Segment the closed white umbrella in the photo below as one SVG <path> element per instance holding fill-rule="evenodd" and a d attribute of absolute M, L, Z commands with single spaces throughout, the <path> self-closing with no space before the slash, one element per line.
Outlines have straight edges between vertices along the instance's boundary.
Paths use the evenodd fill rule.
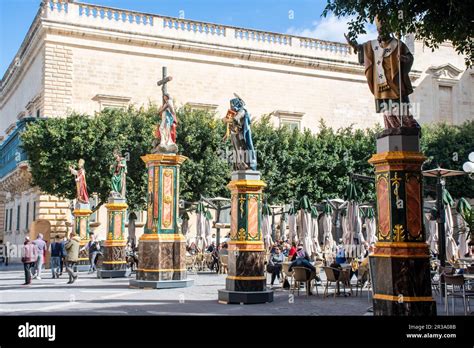
<path fill-rule="evenodd" d="M 197 206 L 196 211 L 197 216 L 196 227 L 196 244 L 203 252 L 206 247 L 206 242 L 204 238 L 205 226 L 205 210 L 204 205 L 201 201 Z"/>
<path fill-rule="evenodd" d="M 204 228 L 205 233 L 205 237 L 204 239 L 206 244 L 205 247 L 207 247 L 212 244 L 212 237 L 211 235 L 212 229 L 211 225 L 212 221 L 212 215 L 209 210 L 206 210 L 205 215 L 205 230 Z"/>
<path fill-rule="evenodd" d="M 352 238 L 351 231 L 348 226 L 347 208 L 341 211 L 341 223 L 342 233 L 342 240 L 344 245 L 348 245 L 352 244 Z"/>
<path fill-rule="evenodd" d="M 459 254 L 461 258 L 469 256 L 470 252 L 469 243 L 471 239 L 469 232 L 470 232 L 468 222 L 474 218 L 473 214 L 474 214 L 472 207 L 469 203 L 465 198 L 461 198 L 458 202 L 456 209 L 458 213 L 458 224 L 460 231 L 458 239 L 459 247 Z"/>
<path fill-rule="evenodd" d="M 435 254 L 438 254 L 439 252 L 438 248 L 439 244 L 439 235 L 438 231 L 437 214 L 437 210 L 434 206 L 431 210 L 430 214 L 428 216 L 428 225 L 429 233 L 427 241 L 426 241 L 429 246 L 430 250 Z"/>
<path fill-rule="evenodd" d="M 181 217 L 182 221 L 181 228 L 181 233 L 185 236 L 186 236 L 189 230 L 189 214 L 186 212 L 184 212 Z"/>
<path fill-rule="evenodd" d="M 286 225 L 287 227 L 287 218 L 285 213 L 283 213 L 280 218 L 280 234 L 279 238 L 284 241 L 287 240 Z"/>
<path fill-rule="evenodd" d="M 297 231 L 296 212 L 293 205 L 289 210 L 288 215 L 289 238 L 290 243 L 293 242 L 298 242 Z"/>
<path fill-rule="evenodd" d="M 262 212 L 262 233 L 264 244 L 266 250 L 269 250 L 272 245 L 273 245 L 273 241 L 271 235 L 271 211 L 268 205 L 266 203 L 263 205 Z"/>
<path fill-rule="evenodd" d="M 332 207 L 328 204 L 326 203 L 324 206 L 322 218 L 321 217 L 322 221 L 323 239 L 324 245 L 329 244 L 332 246 L 334 244 L 334 240 L 332 232 L 333 224 L 332 217 L 333 211 Z"/>
<path fill-rule="evenodd" d="M 349 257 L 358 257 L 361 252 L 357 252 L 357 246 L 363 243 L 362 226 L 360 215 L 359 205 L 357 201 L 357 194 L 355 186 L 353 183 L 349 183 L 347 193 L 348 198 L 347 213 L 347 221 L 348 237 L 349 245 L 348 250 L 353 251 L 349 255 Z"/>
<path fill-rule="evenodd" d="M 451 196 L 445 188 L 443 191 L 443 203 L 445 206 L 445 220 L 446 242 L 446 257 L 449 262 L 454 262 L 459 258 L 458 251 L 458 247 L 453 237 L 454 227 L 453 217 L 452 215 L 451 206 L 454 202 Z"/>
<path fill-rule="evenodd" d="M 302 244 L 304 249 L 311 258 L 316 251 L 314 244 L 311 233 L 312 228 L 311 205 L 309 200 L 307 196 L 303 196 L 299 203 L 298 212 L 299 239 Z"/>
<path fill-rule="evenodd" d="M 315 252 L 320 253 L 321 249 L 319 241 L 319 213 L 315 207 L 311 207 L 311 239 L 313 243 L 313 247 L 315 251 Z"/>
<path fill-rule="evenodd" d="M 324 256 L 329 265 L 331 264 L 335 257 L 336 248 L 336 244 L 334 241 L 332 231 L 333 225 L 332 216 L 333 210 L 331 206 L 327 202 L 324 206 L 322 218 L 323 242 Z"/>
<path fill-rule="evenodd" d="M 366 228 L 367 234 L 367 241 L 369 245 L 377 242 L 376 231 L 376 225 L 375 212 L 373 208 L 369 207 L 366 214 L 365 219 Z"/>

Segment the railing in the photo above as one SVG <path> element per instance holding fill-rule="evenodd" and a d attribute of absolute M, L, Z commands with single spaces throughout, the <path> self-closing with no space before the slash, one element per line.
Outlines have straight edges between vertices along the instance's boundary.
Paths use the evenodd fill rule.
<path fill-rule="evenodd" d="M 67 13 L 68 12 L 69 4 L 67 1 L 64 1 L 52 0 L 48 2 L 47 5 L 50 11 L 66 12 Z"/>
<path fill-rule="evenodd" d="M 0 180 L 2 179 L 15 170 L 18 164 L 23 161 L 27 160 L 27 156 L 25 151 L 21 147 L 21 141 L 20 137 L 21 133 L 25 128 L 26 124 L 34 120 L 34 118 L 30 117 L 28 118 L 24 118 L 17 122 L 17 126 L 4 142 L 0 146 Z"/>
<path fill-rule="evenodd" d="M 126 31 L 179 38 L 207 41 L 211 43 L 218 43 L 243 48 L 247 47 L 255 49 L 262 48 L 287 54 L 301 54 L 320 57 L 348 58 L 355 61 L 355 56 L 351 56 L 350 47 L 346 44 L 301 37 L 285 34 L 233 27 L 179 18 L 174 18 L 145 13 L 71 1 L 72 0 L 49 0 L 46 7 L 48 12 L 45 17 L 58 19 L 71 22 L 101 26 L 112 29 L 118 29 Z"/>
<path fill-rule="evenodd" d="M 113 21 L 120 23 L 126 23 L 146 25 L 153 26 L 153 16 L 132 11 L 123 10 L 104 7 L 86 4 L 78 3 L 78 13 L 79 17 L 83 17 L 106 20 Z"/>
<path fill-rule="evenodd" d="M 286 45 L 291 46 L 292 42 L 291 37 L 287 35 L 272 33 L 257 31 L 253 30 L 239 29 L 235 29 L 235 38 L 238 39 L 269 43 L 274 44 Z"/>
<path fill-rule="evenodd" d="M 350 48 L 348 45 L 339 43 L 324 41 L 315 39 L 307 38 L 300 38 L 300 47 L 324 51 L 328 51 L 335 54 L 339 54 L 346 55 L 350 54 Z"/>
<path fill-rule="evenodd" d="M 226 30 L 225 26 L 213 24 L 193 21 L 181 19 L 171 18 L 163 18 L 163 28 L 168 29 L 173 29 L 186 31 L 190 32 L 207 34 L 219 36 L 226 36 Z"/>

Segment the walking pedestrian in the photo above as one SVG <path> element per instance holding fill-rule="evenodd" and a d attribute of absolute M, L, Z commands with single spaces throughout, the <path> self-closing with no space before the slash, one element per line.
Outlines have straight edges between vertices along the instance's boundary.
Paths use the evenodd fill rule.
<path fill-rule="evenodd" d="M 34 266 L 36 261 L 38 258 L 38 249 L 36 245 L 32 243 L 29 237 L 25 237 L 24 244 L 22 250 L 22 261 L 24 265 L 25 279 L 25 283 L 22 285 L 27 285 L 31 284 L 31 271 Z"/>
<path fill-rule="evenodd" d="M 70 239 L 66 242 L 65 248 L 67 253 L 66 260 L 66 270 L 69 276 L 69 280 L 68 284 L 74 283 L 78 276 L 75 271 L 75 268 L 79 258 L 80 242 L 80 237 L 74 233 L 70 233 Z"/>
<path fill-rule="evenodd" d="M 44 264 L 46 248 L 47 248 L 46 242 L 43 239 L 43 234 L 39 233 L 38 236 L 33 242 L 36 246 L 38 249 L 38 255 L 37 257 L 33 279 L 37 279 L 41 280 L 41 276 L 42 270 Z"/>
<path fill-rule="evenodd" d="M 62 276 L 64 268 L 66 261 L 67 253 L 65 247 L 66 244 L 68 239 L 67 240 L 67 235 L 63 237 L 62 242 L 63 249 L 62 250 L 62 255 L 60 259 L 60 269 L 59 276 Z"/>
<path fill-rule="evenodd" d="M 50 246 L 49 250 L 51 254 L 50 262 L 50 266 L 52 274 L 52 279 L 59 278 L 61 258 L 63 257 L 63 252 L 64 246 L 59 235 L 56 235 L 55 239 L 54 239 L 53 243 L 50 244 Z"/>
<path fill-rule="evenodd" d="M 100 245 L 96 238 L 96 236 L 91 231 L 90 236 L 90 240 L 81 250 L 81 251 L 86 250 L 88 250 L 89 254 L 90 267 L 88 273 L 92 273 L 96 271 L 96 259 L 100 251 Z"/>

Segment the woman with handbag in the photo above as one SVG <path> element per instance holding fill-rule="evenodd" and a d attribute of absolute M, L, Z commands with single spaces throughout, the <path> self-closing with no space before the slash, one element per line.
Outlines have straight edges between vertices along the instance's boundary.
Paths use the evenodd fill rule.
<path fill-rule="evenodd" d="M 38 257 L 39 251 L 36 245 L 32 243 L 29 237 L 25 237 L 24 245 L 22 251 L 22 261 L 24 265 L 25 279 L 25 283 L 22 285 L 27 285 L 31 284 L 31 276 L 32 278 L 31 271 L 33 267 L 34 267 Z"/>
<path fill-rule="evenodd" d="M 271 254 L 269 262 L 266 270 L 272 273 L 271 280 L 271 285 L 273 286 L 275 280 L 278 276 L 278 280 L 280 281 L 280 277 L 282 266 L 283 261 L 284 263 L 284 256 L 281 252 L 279 247 L 275 247 L 273 252 L 275 253 Z"/>

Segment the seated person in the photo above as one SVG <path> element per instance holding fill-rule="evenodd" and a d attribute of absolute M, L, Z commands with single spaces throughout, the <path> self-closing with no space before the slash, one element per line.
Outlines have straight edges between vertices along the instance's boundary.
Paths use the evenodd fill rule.
<path fill-rule="evenodd" d="M 282 254 L 286 257 L 288 257 L 288 253 L 289 255 L 290 248 L 288 243 L 284 242 L 282 248 Z"/>
<path fill-rule="evenodd" d="M 288 258 L 291 260 L 293 256 L 296 252 L 297 251 L 296 247 L 296 243 L 294 242 L 292 242 L 291 245 L 291 247 L 288 254 Z"/>
<path fill-rule="evenodd" d="M 222 243 L 222 244 L 220 252 L 221 255 L 228 255 L 228 246 L 227 242 L 226 242 Z"/>
<path fill-rule="evenodd" d="M 274 254 L 276 249 L 277 247 L 278 249 L 278 246 L 276 242 L 271 246 L 270 254 Z"/>
<path fill-rule="evenodd" d="M 344 248 L 341 244 L 339 247 L 338 245 L 336 256 L 335 263 L 340 264 L 346 263 L 345 249 Z"/>
<path fill-rule="evenodd" d="M 299 245 L 297 251 L 294 256 L 292 260 L 292 262 L 289 268 L 290 273 L 291 272 L 293 267 L 303 267 L 309 270 L 307 272 L 311 272 L 310 277 L 310 279 L 316 279 L 317 282 L 321 282 L 319 277 L 316 273 L 316 268 L 310 263 L 308 254 L 304 250 L 302 245 Z"/>
<path fill-rule="evenodd" d="M 212 242 L 211 245 L 210 244 L 206 251 L 208 252 L 212 252 L 211 253 L 215 250 L 216 247 L 215 242 Z"/>
<path fill-rule="evenodd" d="M 271 281 L 271 285 L 273 285 L 276 278 L 277 276 L 280 282 L 280 277 L 282 266 L 283 261 L 284 263 L 284 257 L 279 248 L 277 246 L 274 250 L 274 253 L 270 255 L 269 264 L 271 267 L 272 272 Z"/>

